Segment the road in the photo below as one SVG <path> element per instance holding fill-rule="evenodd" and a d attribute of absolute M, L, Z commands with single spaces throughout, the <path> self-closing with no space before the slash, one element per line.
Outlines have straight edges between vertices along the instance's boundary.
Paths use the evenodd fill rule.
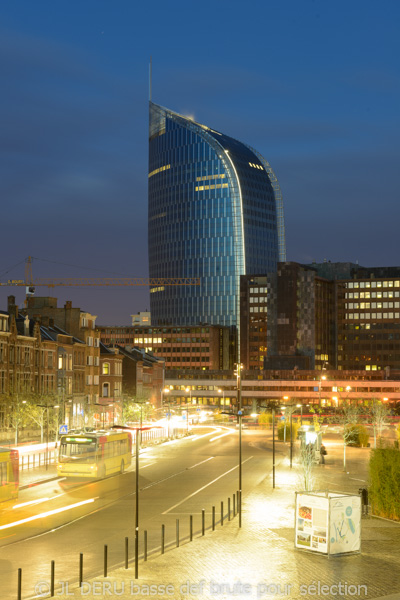
<path fill-rule="evenodd" d="M 104 544 L 108 544 L 109 566 L 123 563 L 125 535 L 129 538 L 130 558 L 133 554 L 135 499 L 135 474 L 132 467 L 126 473 L 86 484 L 71 485 L 61 480 L 43 484 L 33 489 L 21 491 L 18 501 L 8 504 L 8 510 L 3 512 L 0 533 L 0 585 L 1 599 L 16 597 L 17 568 L 22 568 L 24 598 L 33 596 L 36 582 L 49 579 L 51 559 L 56 563 L 56 581 L 76 582 L 78 577 L 79 553 L 84 554 L 84 578 L 102 573 Z M 196 430 L 195 435 L 148 449 L 140 456 L 140 551 L 143 552 L 143 531 L 147 529 L 149 552 L 160 552 L 161 524 L 166 527 L 166 544 L 175 544 L 176 519 L 180 520 L 180 539 L 189 536 L 189 518 L 193 516 L 194 530 L 198 536 L 201 529 L 201 510 L 206 510 L 206 527 L 211 525 L 212 506 L 216 507 L 217 520 L 220 514 L 220 504 L 223 500 L 226 514 L 227 500 L 238 490 L 238 432 L 226 427 L 209 427 Z M 263 479 L 270 476 L 272 465 L 272 454 L 268 446 L 265 433 L 243 430 L 243 484 L 244 496 Z M 283 459 L 283 448 L 277 452 L 278 461 Z M 11 508 L 12 504 L 25 505 L 15 509 Z M 38 515 L 44 516 L 22 522 Z M 38 504 L 24 504 L 39 500 Z"/>

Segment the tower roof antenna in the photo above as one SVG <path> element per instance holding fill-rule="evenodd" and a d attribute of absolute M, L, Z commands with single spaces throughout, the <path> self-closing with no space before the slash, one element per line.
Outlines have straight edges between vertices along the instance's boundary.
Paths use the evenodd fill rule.
<path fill-rule="evenodd" d="M 152 56 L 150 56 L 149 71 L 149 100 L 152 101 Z"/>

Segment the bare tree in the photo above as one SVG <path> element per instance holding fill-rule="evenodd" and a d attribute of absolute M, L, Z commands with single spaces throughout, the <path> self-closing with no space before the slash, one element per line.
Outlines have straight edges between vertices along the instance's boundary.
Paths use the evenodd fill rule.
<path fill-rule="evenodd" d="M 299 463 L 301 484 L 304 491 L 312 491 L 314 488 L 314 481 L 313 468 L 315 464 L 315 453 L 313 445 L 310 444 L 306 445 L 305 442 L 302 442 L 300 448 L 299 459 Z"/>
<path fill-rule="evenodd" d="M 337 422 L 337 420 L 342 427 L 343 449 L 343 470 L 346 470 L 346 447 L 352 440 L 354 436 L 354 429 L 352 426 L 357 424 L 359 421 L 360 415 L 362 411 L 362 407 L 356 403 L 346 399 L 342 404 L 341 409 L 341 413 L 333 419 Z"/>
<path fill-rule="evenodd" d="M 389 424 L 388 417 L 390 413 L 390 410 L 388 406 L 377 399 L 373 399 L 369 402 L 367 402 L 368 410 L 369 414 L 371 418 L 372 422 L 374 437 L 374 448 L 378 447 L 377 446 L 377 437 L 381 439 L 383 429 Z"/>

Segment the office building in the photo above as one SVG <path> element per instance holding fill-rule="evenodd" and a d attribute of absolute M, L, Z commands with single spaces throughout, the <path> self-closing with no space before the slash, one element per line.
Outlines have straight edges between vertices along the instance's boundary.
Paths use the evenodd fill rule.
<path fill-rule="evenodd" d="M 128 348 L 134 347 L 151 353 L 164 360 L 166 369 L 190 369 L 207 370 L 232 369 L 236 358 L 237 349 L 236 338 L 236 329 L 214 325 L 186 327 L 167 326 L 163 327 L 129 326 L 111 326 L 99 327 L 101 340 L 106 346 L 118 346 Z"/>
<path fill-rule="evenodd" d="M 239 326 L 239 304 L 240 276 L 244 274 L 274 272 L 278 261 L 285 261 L 285 240 L 282 196 L 279 185 L 270 165 L 256 150 L 228 136 L 155 104 L 150 102 L 148 218 L 149 248 L 149 277 L 196 277 L 200 279 L 200 286 L 153 286 L 150 290 L 150 304 L 152 324 L 181 326 L 207 324 L 229 326 Z"/>

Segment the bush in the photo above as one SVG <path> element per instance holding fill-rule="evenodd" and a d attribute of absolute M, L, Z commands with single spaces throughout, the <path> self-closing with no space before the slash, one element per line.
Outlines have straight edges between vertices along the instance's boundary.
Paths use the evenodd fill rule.
<path fill-rule="evenodd" d="M 397 442 L 400 442 L 400 422 L 399 422 L 396 427 L 396 432 Z"/>
<path fill-rule="evenodd" d="M 258 422 L 259 426 L 263 429 L 269 428 L 272 424 L 272 414 L 270 413 L 262 412 L 258 417 Z"/>
<path fill-rule="evenodd" d="M 284 441 L 285 437 L 285 426 L 286 428 L 286 441 L 290 441 L 290 423 L 288 422 L 281 422 L 278 426 L 277 433 L 278 431 L 278 440 Z M 297 438 L 297 433 L 300 426 L 300 424 L 296 421 L 292 421 L 292 439 L 294 442 Z"/>
<path fill-rule="evenodd" d="M 369 496 L 372 512 L 376 515 L 400 521 L 400 450 L 396 448 L 383 447 L 372 450 L 369 465 L 369 471 L 370 481 Z"/>
<path fill-rule="evenodd" d="M 345 436 L 346 444 L 350 446 L 361 447 L 367 447 L 369 440 L 369 435 L 367 429 L 363 425 L 357 424 L 350 425 L 345 425 Z"/>

